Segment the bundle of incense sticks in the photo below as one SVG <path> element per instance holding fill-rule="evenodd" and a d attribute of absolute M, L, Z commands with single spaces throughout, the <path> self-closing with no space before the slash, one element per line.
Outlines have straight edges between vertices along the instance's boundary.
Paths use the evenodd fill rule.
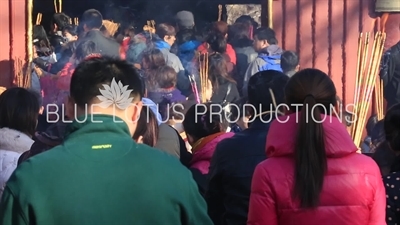
<path fill-rule="evenodd" d="M 40 25 L 42 20 L 42 13 L 38 13 L 36 20 L 36 25 Z"/>
<path fill-rule="evenodd" d="M 199 73 L 200 77 L 201 93 L 201 103 L 203 103 L 207 102 L 206 93 L 209 87 L 208 72 L 209 54 L 207 53 L 203 53 L 205 54 L 200 54 L 199 61 Z"/>
<path fill-rule="evenodd" d="M 30 73 L 27 72 L 30 71 L 30 66 L 26 63 L 23 62 L 25 61 L 19 58 L 16 58 L 14 61 L 14 68 L 16 80 L 16 83 L 18 87 L 28 88 L 30 87 L 31 77 Z"/>
<path fill-rule="evenodd" d="M 152 34 L 154 34 L 156 31 L 155 25 L 155 21 L 153 20 L 149 20 L 151 21 L 147 21 L 147 26 L 146 24 L 143 28 L 144 31 L 147 31 L 151 33 Z"/>
<path fill-rule="evenodd" d="M 189 79 L 191 84 L 192 90 L 195 96 L 196 100 L 196 101 L 198 104 L 201 103 L 200 98 L 197 87 L 197 83 L 195 79 L 195 77 L 192 73 L 192 75 L 189 75 Z"/>
<path fill-rule="evenodd" d="M 222 17 L 222 5 L 218 5 L 219 12 L 218 15 L 218 21 L 221 21 Z"/>
<path fill-rule="evenodd" d="M 74 19 L 74 23 L 77 27 L 79 24 L 79 19 L 80 18 L 76 17 Z M 72 24 L 72 23 L 71 22 L 71 24 Z"/>
<path fill-rule="evenodd" d="M 117 31 L 120 25 L 121 24 L 118 24 L 108 20 L 103 20 L 103 25 L 107 30 L 109 32 L 111 36 L 115 36 L 114 35 Z"/>
<path fill-rule="evenodd" d="M 354 142 L 358 147 L 361 143 L 361 141 L 366 122 L 366 118 L 368 114 L 371 103 L 372 96 L 378 76 L 377 75 L 380 68 L 380 64 L 383 52 L 385 40 L 386 40 L 386 33 L 378 31 L 373 38 L 370 33 L 360 33 L 358 44 L 357 59 L 356 84 L 354 96 L 354 102 L 355 106 L 353 111 L 355 118 L 353 118 L 354 122 L 351 127 L 350 132 Z M 372 50 L 370 47 L 370 40 L 373 39 L 372 46 Z M 382 95 L 379 99 L 383 98 Z"/>
<path fill-rule="evenodd" d="M 62 0 L 58 0 L 58 7 L 57 4 L 57 0 L 54 0 L 54 5 L 56 14 L 57 13 L 61 13 L 62 11 Z"/>

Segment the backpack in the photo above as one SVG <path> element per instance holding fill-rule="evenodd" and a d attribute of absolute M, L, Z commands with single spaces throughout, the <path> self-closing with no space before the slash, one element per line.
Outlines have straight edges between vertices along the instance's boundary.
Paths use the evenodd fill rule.
<path fill-rule="evenodd" d="M 267 63 L 264 65 L 259 67 L 259 71 L 273 70 L 283 72 L 280 64 L 281 60 L 281 54 L 275 55 L 271 55 L 271 56 L 264 54 L 262 54 L 257 57 L 262 59 Z"/>

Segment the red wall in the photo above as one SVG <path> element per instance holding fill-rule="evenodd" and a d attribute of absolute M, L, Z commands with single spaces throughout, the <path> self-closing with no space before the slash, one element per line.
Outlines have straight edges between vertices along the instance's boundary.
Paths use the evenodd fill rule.
<path fill-rule="evenodd" d="M 284 50 L 293 50 L 300 54 L 301 67 L 312 67 L 317 68 L 329 74 L 336 86 L 338 94 L 343 100 L 344 104 L 352 103 L 354 94 L 355 79 L 357 58 L 357 45 L 360 32 L 369 32 L 373 31 L 373 2 L 366 0 L 275 0 L 273 3 L 273 9 L 274 29 L 278 35 L 278 39 Z M 389 17 L 387 24 L 387 33 L 388 39 L 387 44 L 395 44 L 400 38 L 399 32 L 400 14 L 394 14 Z M 397 26 L 397 31 L 393 28 Z"/>
<path fill-rule="evenodd" d="M 0 69 L 0 86 L 4 86 L 8 87 L 12 84 L 13 76 L 14 63 L 13 59 L 17 58 L 26 59 L 27 57 L 26 52 L 26 48 L 27 44 L 26 41 L 27 19 L 26 0 L 0 0 Z"/>

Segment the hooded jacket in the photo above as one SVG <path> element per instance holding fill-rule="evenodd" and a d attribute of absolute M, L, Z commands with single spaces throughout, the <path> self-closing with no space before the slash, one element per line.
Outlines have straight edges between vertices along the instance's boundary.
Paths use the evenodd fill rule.
<path fill-rule="evenodd" d="M 16 130 L 11 129 L 7 128 L 1 128 L 0 131 L 0 199 L 5 187 L 6 183 L 11 175 L 14 171 L 16 169 L 18 160 L 21 154 L 31 148 L 31 145 L 35 142 L 31 138 L 24 134 Z"/>
<path fill-rule="evenodd" d="M 280 117 L 272 123 L 267 137 L 266 148 L 268 159 L 262 162 L 257 166 L 253 176 L 250 200 L 250 204 L 247 224 L 251 225 L 262 224 L 275 225 L 279 224 L 316 225 L 324 224 L 329 225 L 384 225 L 386 201 L 385 192 L 380 172 L 375 162 L 369 157 L 356 153 L 357 149 L 343 124 L 335 117 L 327 116 L 322 124 L 325 136 L 325 144 L 327 159 L 327 171 L 325 175 L 319 205 L 314 209 L 300 209 L 298 200 L 292 199 L 292 192 L 294 184 L 294 154 L 295 138 L 297 134 L 297 114 L 292 114 Z"/>
<path fill-rule="evenodd" d="M 195 62 L 194 64 L 193 60 L 195 56 L 196 50 L 200 45 L 201 44 L 200 42 L 195 40 L 190 40 L 192 41 L 188 41 L 182 44 L 178 47 L 178 56 L 181 61 L 184 68 L 188 73 L 189 74 L 193 74 L 196 69 Z"/>
<path fill-rule="evenodd" d="M 262 50 L 258 53 L 258 57 L 253 61 L 250 63 L 244 75 L 243 86 L 242 94 L 247 97 L 247 88 L 250 77 L 260 71 L 260 69 L 264 67 L 267 63 L 262 57 L 268 56 L 269 57 L 276 57 L 280 59 L 280 55 L 282 54 L 283 50 L 277 45 L 271 45 L 266 48 Z"/>

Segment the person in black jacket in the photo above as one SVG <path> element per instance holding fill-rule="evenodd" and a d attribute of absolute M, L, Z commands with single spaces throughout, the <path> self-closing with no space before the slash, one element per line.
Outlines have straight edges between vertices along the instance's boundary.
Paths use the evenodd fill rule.
<path fill-rule="evenodd" d="M 387 102 L 387 109 L 394 105 L 400 103 L 400 41 L 388 50 L 386 52 L 383 57 L 381 70 L 380 75 L 383 81 L 384 89 L 384 96 Z"/>
<path fill-rule="evenodd" d="M 209 173 L 209 185 L 206 194 L 206 198 L 209 214 L 215 225 L 224 224 L 246 224 L 248 211 L 252 177 L 257 164 L 266 159 L 265 147 L 266 145 L 266 139 L 271 120 L 279 114 L 275 111 L 274 102 L 279 105 L 284 102 L 284 88 L 289 78 L 281 72 L 270 70 L 255 73 L 250 79 L 248 89 L 248 103 L 254 107 L 249 107 L 251 116 L 249 128 L 241 132 L 237 133 L 231 138 L 221 141 L 217 146 L 211 162 Z"/>
<path fill-rule="evenodd" d="M 119 43 L 114 40 L 110 38 L 105 37 L 100 30 L 103 24 L 103 19 L 102 14 L 98 11 L 94 9 L 89 9 L 83 13 L 82 19 L 80 23 L 81 23 L 86 34 L 84 38 L 78 40 L 78 42 L 89 40 L 93 41 L 96 45 L 101 55 L 116 58 L 120 58 L 120 47 Z"/>
<path fill-rule="evenodd" d="M 60 53 L 65 42 L 65 38 L 63 36 L 63 31 L 65 27 L 69 25 L 69 23 L 70 17 L 63 13 L 55 13 L 52 18 L 51 23 L 51 32 L 49 36 L 50 43 L 54 48 L 54 50 L 57 56 L 57 59 L 61 56 Z"/>

